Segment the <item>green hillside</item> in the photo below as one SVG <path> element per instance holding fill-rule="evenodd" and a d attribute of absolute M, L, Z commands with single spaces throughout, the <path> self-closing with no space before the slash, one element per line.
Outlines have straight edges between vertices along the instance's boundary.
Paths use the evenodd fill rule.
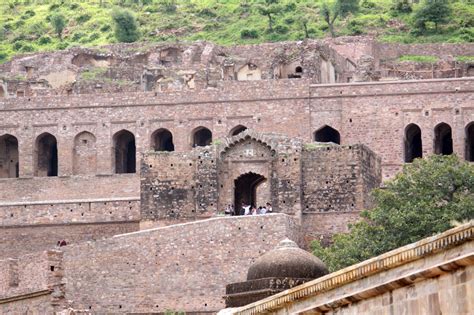
<path fill-rule="evenodd" d="M 300 40 L 306 38 L 323 38 L 329 36 L 328 25 L 320 14 L 324 0 L 128 0 L 2 0 L 0 7 L 0 62 L 7 60 L 14 54 L 27 52 L 63 49 L 74 46 L 93 46 L 117 42 L 112 14 L 119 7 L 133 12 L 137 22 L 140 36 L 139 40 L 152 42 L 186 40 L 208 40 L 222 45 L 256 43 L 287 40 Z M 432 22 L 425 23 L 426 29 L 422 32 L 416 31 L 414 17 L 422 4 L 415 4 L 407 9 L 402 0 L 361 0 L 358 11 L 336 20 L 335 25 L 336 36 L 368 34 L 374 35 L 383 41 L 410 43 L 415 42 L 472 42 L 474 38 L 474 5 L 472 0 L 449 0 L 451 11 L 445 22 L 436 27 Z M 63 16 L 65 25 L 61 40 L 52 25 L 52 20 L 59 15 Z M 269 29 L 269 19 L 264 13 L 265 6 L 273 6 L 271 15 L 273 22 L 272 29 Z M 401 3 L 396 10 L 396 2 Z"/>

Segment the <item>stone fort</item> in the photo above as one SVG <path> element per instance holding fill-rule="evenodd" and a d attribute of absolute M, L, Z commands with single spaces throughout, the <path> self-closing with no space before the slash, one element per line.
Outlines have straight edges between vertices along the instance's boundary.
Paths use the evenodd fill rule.
<path fill-rule="evenodd" d="M 49 312 L 72 308 L 94 313 L 164 312 L 169 309 L 209 314 L 223 308 L 225 285 L 242 279 L 250 263 L 287 236 L 305 248 L 312 239 L 330 240 L 332 234 L 346 231 L 347 224 L 357 219 L 360 211 L 371 207 L 370 191 L 396 175 L 404 164 L 431 154 L 454 154 L 474 162 L 474 62 L 458 62 L 456 56 L 474 55 L 473 44 L 440 44 L 408 45 L 379 43 L 365 36 L 326 40 L 223 47 L 206 42 L 165 44 L 124 44 L 18 56 L 0 67 L 0 312 Z M 262 216 L 220 216 L 227 205 L 259 204 L 271 203 L 274 213 Z M 436 63 L 399 62 L 403 55 L 427 55 L 439 57 Z M 66 240 L 68 246 L 53 250 L 59 240 Z"/>

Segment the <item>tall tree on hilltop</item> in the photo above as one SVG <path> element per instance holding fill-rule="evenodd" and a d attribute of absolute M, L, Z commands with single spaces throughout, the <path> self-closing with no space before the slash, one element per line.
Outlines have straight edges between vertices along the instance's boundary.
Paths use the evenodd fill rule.
<path fill-rule="evenodd" d="M 332 37 L 336 37 L 335 36 L 334 24 L 338 17 L 346 17 L 350 13 L 355 13 L 359 8 L 359 0 L 335 0 L 331 2 L 327 1 L 324 1 L 321 8 L 321 14 L 326 23 L 327 23 Z"/>
<path fill-rule="evenodd" d="M 58 36 L 58 37 L 62 42 L 62 34 L 67 22 L 66 23 L 66 19 L 63 14 L 58 13 L 57 14 L 53 14 L 50 18 L 51 25 L 52 25 L 55 31 Z"/>
<path fill-rule="evenodd" d="M 438 28 L 440 24 L 444 24 L 448 22 L 451 15 L 452 14 L 450 6 L 447 0 L 425 0 L 420 8 L 416 12 L 414 17 L 415 27 L 418 32 L 423 33 L 427 32 L 427 24 L 431 22 L 435 27 L 435 31 L 438 32 Z"/>
<path fill-rule="evenodd" d="M 474 166 L 461 160 L 454 155 L 448 156 L 434 155 L 427 159 L 416 159 L 413 163 L 405 165 L 403 172 L 391 181 L 387 182 L 385 189 L 376 189 L 373 193 L 376 204 L 374 209 L 362 213 L 363 220 L 349 226 L 351 231 L 347 234 L 338 234 L 333 237 L 333 244 L 325 249 L 317 240 L 312 243 L 313 253 L 324 261 L 332 271 L 351 265 L 448 229 L 457 221 L 474 220 Z"/>
<path fill-rule="evenodd" d="M 115 26 L 114 31 L 116 39 L 120 42 L 125 42 L 127 43 L 134 42 L 139 39 L 140 35 L 139 36 L 138 26 L 135 18 L 132 13 L 128 10 L 122 9 L 117 9 L 112 12 L 112 16 Z"/>
<path fill-rule="evenodd" d="M 275 16 L 281 13 L 283 7 L 279 4 L 279 0 L 263 0 L 257 5 L 257 9 L 260 14 L 267 17 L 268 19 L 268 23 L 269 31 L 273 31 L 273 27 L 274 21 Z"/>

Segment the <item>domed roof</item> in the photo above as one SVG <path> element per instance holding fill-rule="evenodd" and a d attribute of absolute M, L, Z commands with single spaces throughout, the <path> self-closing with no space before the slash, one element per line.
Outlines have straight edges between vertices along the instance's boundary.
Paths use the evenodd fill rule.
<path fill-rule="evenodd" d="M 247 276 L 247 280 L 253 280 L 265 278 L 281 278 L 285 277 L 294 278 L 309 278 L 314 279 L 322 276 L 328 274 L 328 270 L 322 261 L 313 255 L 299 248 L 296 243 L 288 239 L 285 239 L 279 243 L 277 247 L 257 259 L 254 264 L 250 266 Z"/>

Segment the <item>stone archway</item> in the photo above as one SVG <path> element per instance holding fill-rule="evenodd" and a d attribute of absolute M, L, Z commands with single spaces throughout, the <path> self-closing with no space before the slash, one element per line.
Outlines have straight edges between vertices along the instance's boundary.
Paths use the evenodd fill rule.
<path fill-rule="evenodd" d="M 237 215 L 242 214 L 240 211 L 243 205 L 249 205 L 258 207 L 257 190 L 259 186 L 268 180 L 264 176 L 252 172 L 248 172 L 250 173 L 243 174 L 234 180 L 234 206 L 237 211 L 236 212 Z"/>
<path fill-rule="evenodd" d="M 218 182 L 219 180 L 219 208 L 222 209 L 229 205 L 234 205 L 235 211 L 240 210 L 242 202 L 255 205 L 256 207 L 263 206 L 268 202 L 272 203 L 274 198 L 273 194 L 275 187 L 272 180 L 275 170 L 275 164 L 276 152 L 273 146 L 262 136 L 252 131 L 246 131 L 227 139 L 227 145 L 220 153 L 219 165 L 220 167 Z"/>

